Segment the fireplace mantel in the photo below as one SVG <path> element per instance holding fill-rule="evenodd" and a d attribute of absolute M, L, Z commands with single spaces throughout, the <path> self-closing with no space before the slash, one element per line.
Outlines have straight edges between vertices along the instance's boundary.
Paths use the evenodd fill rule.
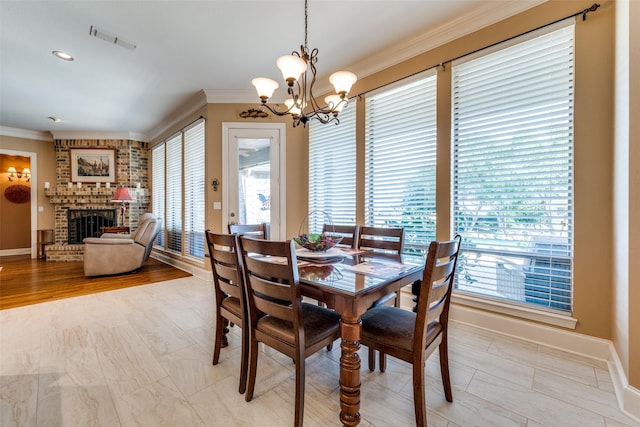
<path fill-rule="evenodd" d="M 50 204 L 75 205 L 89 204 L 93 205 L 110 203 L 115 191 L 114 187 L 109 188 L 103 187 L 98 188 L 86 185 L 80 188 L 75 187 L 59 186 L 45 190 L 45 195 L 49 197 Z M 135 200 L 132 204 L 140 204 L 147 205 L 149 202 L 149 196 L 148 189 L 144 189 L 130 188 L 130 191 Z"/>

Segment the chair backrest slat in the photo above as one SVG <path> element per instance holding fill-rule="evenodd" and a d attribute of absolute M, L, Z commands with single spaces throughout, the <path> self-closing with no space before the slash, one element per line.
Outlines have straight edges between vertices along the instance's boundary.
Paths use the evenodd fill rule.
<path fill-rule="evenodd" d="M 363 226 L 359 228 L 357 248 L 362 249 L 367 249 L 384 252 L 393 255 L 399 256 L 402 254 L 404 247 L 404 228 L 371 227 Z"/>
<path fill-rule="evenodd" d="M 268 228 L 267 223 L 261 223 L 259 224 L 229 224 L 228 227 L 229 234 L 235 234 L 242 235 L 254 238 L 263 239 L 269 239 Z"/>
<path fill-rule="evenodd" d="M 447 329 L 448 315 L 452 291 L 454 284 L 456 267 L 460 248 L 461 237 L 457 235 L 453 240 L 444 242 L 434 241 L 430 244 L 425 265 L 425 268 L 418 299 L 417 315 L 414 336 L 414 351 L 419 351 L 424 348 L 427 331 L 430 325 L 434 323 L 441 323 L 443 331 Z"/>
<path fill-rule="evenodd" d="M 341 242 L 335 246 L 341 247 L 357 248 L 358 237 L 358 233 L 359 229 L 358 225 L 342 225 L 324 224 L 323 227 L 322 232 L 330 235 L 334 235 L 342 237 Z"/>

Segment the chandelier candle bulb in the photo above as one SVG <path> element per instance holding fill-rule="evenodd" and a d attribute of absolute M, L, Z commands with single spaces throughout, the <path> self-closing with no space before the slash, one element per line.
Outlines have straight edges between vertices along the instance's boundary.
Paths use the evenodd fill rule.
<path fill-rule="evenodd" d="M 346 71 L 339 71 L 332 74 L 329 79 L 331 84 L 334 86 L 336 92 L 341 95 L 341 97 L 345 96 L 350 90 L 352 86 L 356 81 L 357 79 L 356 75 L 350 72 Z"/>
<path fill-rule="evenodd" d="M 277 82 L 271 79 L 265 78 L 253 78 L 252 83 L 256 88 L 258 95 L 261 99 L 264 104 L 273 94 L 273 93 L 279 86 Z"/>
<path fill-rule="evenodd" d="M 105 185 L 106 188 L 110 188 L 110 182 L 106 182 Z"/>
<path fill-rule="evenodd" d="M 73 184 L 72 182 L 68 182 L 68 187 L 69 189 L 72 188 Z"/>
<path fill-rule="evenodd" d="M 96 187 L 98 190 L 101 186 L 100 182 L 96 182 Z"/>
<path fill-rule="evenodd" d="M 303 59 L 297 56 L 291 55 L 287 55 L 277 58 L 276 65 L 281 72 L 288 86 L 292 87 L 294 84 L 307 69 L 307 65 Z"/>
<path fill-rule="evenodd" d="M 342 110 L 346 104 L 345 102 L 341 102 L 342 100 L 340 96 L 338 95 L 330 95 L 326 97 L 325 98 L 325 102 L 326 102 L 329 109 L 335 114 L 336 114 L 342 111 Z"/>
<path fill-rule="evenodd" d="M 81 182 L 77 182 L 77 187 L 79 190 L 82 186 L 82 183 Z"/>
<path fill-rule="evenodd" d="M 50 182 L 44 182 L 44 189 L 49 189 L 50 187 Z"/>

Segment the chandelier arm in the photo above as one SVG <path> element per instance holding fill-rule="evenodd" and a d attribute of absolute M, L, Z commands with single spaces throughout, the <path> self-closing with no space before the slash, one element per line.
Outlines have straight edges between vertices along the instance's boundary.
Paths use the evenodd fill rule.
<path fill-rule="evenodd" d="M 279 104 L 274 104 L 275 109 L 269 105 L 270 104 L 265 103 L 261 104 L 261 107 L 266 108 L 271 112 L 276 115 L 279 116 L 284 116 L 292 114 L 290 112 L 291 108 L 289 108 L 285 111 L 281 111 L 277 108 L 281 105 Z"/>

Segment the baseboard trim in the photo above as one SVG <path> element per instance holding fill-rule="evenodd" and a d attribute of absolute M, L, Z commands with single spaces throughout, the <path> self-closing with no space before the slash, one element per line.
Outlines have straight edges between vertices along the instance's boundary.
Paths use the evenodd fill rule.
<path fill-rule="evenodd" d="M 181 270 L 189 273 L 203 280 L 213 282 L 211 272 L 205 269 L 191 263 L 187 262 L 157 251 L 152 251 L 151 257 L 167 264 L 175 267 Z"/>
<path fill-rule="evenodd" d="M 619 406 L 623 412 L 640 424 L 640 390 L 628 384 L 628 380 L 626 376 L 620 359 L 613 343 L 610 343 L 610 351 L 612 356 L 612 360 L 608 361 L 609 372 L 610 372 Z"/>
<path fill-rule="evenodd" d="M 565 351 L 606 361 L 614 386 L 615 393 L 621 410 L 627 415 L 640 423 L 640 390 L 630 386 L 615 348 L 611 341 L 548 326 L 541 324 L 476 309 L 466 306 L 453 303 L 450 308 L 450 320 L 470 326 L 487 330 L 520 339 L 556 348 Z"/>
<path fill-rule="evenodd" d="M 31 248 L 19 248 L 17 249 L 10 249 L 0 250 L 0 256 L 7 256 L 26 255 L 30 255 L 31 253 Z"/>

